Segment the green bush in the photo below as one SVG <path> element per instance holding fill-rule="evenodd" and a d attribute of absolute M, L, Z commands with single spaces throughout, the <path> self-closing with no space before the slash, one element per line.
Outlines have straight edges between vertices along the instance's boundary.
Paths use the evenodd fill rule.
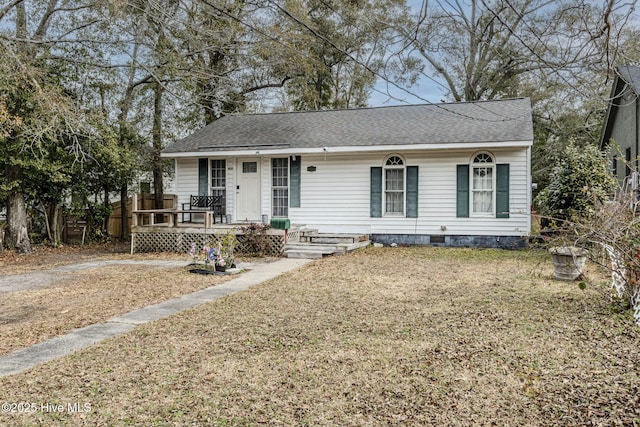
<path fill-rule="evenodd" d="M 607 201 L 613 194 L 616 186 L 616 180 L 612 175 L 605 155 L 594 145 L 578 146 L 571 142 L 563 151 L 562 155 L 552 173 L 549 185 L 541 191 L 535 200 L 535 204 L 542 216 L 552 221 L 563 221 L 587 217 L 593 215 L 595 203 Z"/>

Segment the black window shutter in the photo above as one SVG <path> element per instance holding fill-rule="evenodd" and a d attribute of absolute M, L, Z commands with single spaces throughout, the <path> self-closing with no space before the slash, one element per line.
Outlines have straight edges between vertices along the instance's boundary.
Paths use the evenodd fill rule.
<path fill-rule="evenodd" d="M 510 172 L 509 164 L 497 164 L 496 181 L 496 218 L 509 218 L 509 170 Z"/>
<path fill-rule="evenodd" d="M 198 195 L 203 196 L 207 196 L 208 190 L 208 163 L 209 163 L 207 158 L 198 158 Z"/>
<path fill-rule="evenodd" d="M 371 167 L 370 184 L 370 217 L 382 217 L 382 167 Z"/>
<path fill-rule="evenodd" d="M 407 178 L 406 189 L 406 217 L 411 218 L 418 218 L 418 166 L 407 166 L 406 171 Z"/>
<path fill-rule="evenodd" d="M 469 217 L 469 165 L 457 165 L 457 204 L 456 202 L 457 209 L 456 216 L 458 217 L 465 218 Z"/>
<path fill-rule="evenodd" d="M 300 197 L 301 189 L 301 156 L 290 157 L 290 184 L 290 201 L 290 207 L 300 207 L 301 205 Z"/>

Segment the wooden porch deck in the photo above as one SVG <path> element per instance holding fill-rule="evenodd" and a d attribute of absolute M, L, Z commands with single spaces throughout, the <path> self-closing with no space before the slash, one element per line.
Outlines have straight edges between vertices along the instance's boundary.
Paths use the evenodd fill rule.
<path fill-rule="evenodd" d="M 235 252 L 239 254 L 251 254 L 253 247 L 249 239 L 245 239 L 242 228 L 253 223 L 249 221 L 243 221 L 230 223 L 214 221 L 214 211 L 173 209 L 132 210 L 131 245 L 131 253 L 142 252 L 169 252 L 188 253 L 194 243 L 198 248 L 217 245 L 223 237 L 231 233 L 235 235 L 238 243 Z M 304 226 L 293 224 L 288 230 L 271 228 L 264 233 L 269 245 L 264 254 L 269 256 L 308 257 L 315 258 L 331 254 L 344 254 L 353 250 L 370 244 L 369 235 L 340 233 L 335 234 L 321 233 L 314 229 L 308 229 Z M 189 214 L 190 219 L 196 218 L 196 222 L 182 222 L 183 214 Z"/>
<path fill-rule="evenodd" d="M 193 214 L 206 215 L 203 222 L 182 222 L 177 219 L 182 214 L 181 210 L 161 209 L 163 210 L 140 210 L 132 212 L 131 243 L 131 253 L 148 252 L 169 252 L 188 253 L 194 243 L 199 247 L 216 245 L 222 237 L 229 233 L 234 233 L 239 243 L 236 248 L 237 253 L 251 253 L 250 246 L 243 237 L 242 227 L 248 226 L 253 222 L 214 223 L 209 216 L 209 212 L 198 212 Z M 298 241 L 300 228 L 294 225 L 288 230 L 270 228 L 266 231 L 265 236 L 269 243 L 265 255 L 272 256 L 282 256 L 287 242 Z"/>

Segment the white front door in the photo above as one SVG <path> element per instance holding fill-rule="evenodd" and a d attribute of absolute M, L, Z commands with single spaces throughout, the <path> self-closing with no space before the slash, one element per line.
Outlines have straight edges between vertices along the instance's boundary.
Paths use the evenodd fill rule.
<path fill-rule="evenodd" d="M 242 158 L 237 160 L 236 210 L 236 220 L 241 221 L 261 222 L 260 171 L 260 158 Z"/>

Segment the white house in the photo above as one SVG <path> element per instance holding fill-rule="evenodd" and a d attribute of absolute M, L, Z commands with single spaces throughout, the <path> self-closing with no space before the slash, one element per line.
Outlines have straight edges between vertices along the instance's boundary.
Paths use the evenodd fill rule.
<path fill-rule="evenodd" d="M 175 159 L 175 187 L 179 204 L 188 203 L 191 195 L 223 195 L 227 222 L 267 222 L 274 218 L 288 218 L 291 222 L 330 233 L 367 233 L 373 241 L 388 243 L 514 247 L 525 245 L 530 230 L 532 117 L 529 98 L 504 100 L 285 113 L 233 115 L 223 117 L 163 150 L 162 157 Z"/>

